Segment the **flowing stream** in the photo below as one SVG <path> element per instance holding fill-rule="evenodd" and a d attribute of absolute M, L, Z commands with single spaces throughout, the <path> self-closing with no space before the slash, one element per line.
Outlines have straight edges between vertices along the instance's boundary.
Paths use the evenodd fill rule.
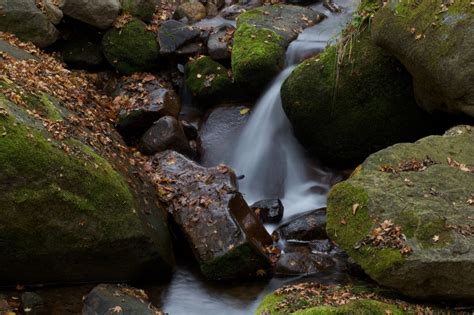
<path fill-rule="evenodd" d="M 346 24 L 357 4 L 358 0 L 336 0 L 337 4 L 342 8 L 342 12 L 335 14 L 330 12 L 319 3 L 311 8 L 327 15 L 326 19 L 301 33 L 298 38 L 290 44 L 286 56 L 287 68 L 275 79 L 255 106 L 250 116 L 240 114 L 241 106 L 220 107 L 214 110 L 200 130 L 203 148 L 202 164 L 212 166 L 222 163 L 230 164 L 239 176 L 244 173 L 245 177 L 240 183 L 240 189 L 249 203 L 266 198 L 281 198 L 285 206 L 285 217 L 324 206 L 326 201 L 325 193 L 329 187 L 328 174 L 317 168 L 315 164 L 306 158 L 304 151 L 293 135 L 292 128 L 282 108 L 279 89 L 297 63 L 323 50 L 329 42 L 335 41 L 337 36 Z M 231 315 L 252 314 L 264 296 L 281 285 L 298 278 L 274 278 L 266 282 L 239 282 L 219 284 L 206 281 L 199 273 L 192 259 L 185 258 L 180 261 L 179 266 L 170 283 L 163 287 L 150 289 L 153 300 L 158 301 L 164 311 L 174 315 L 201 314 L 222 314 Z M 339 281 L 337 271 L 331 274 L 330 279 L 317 278 L 322 282 Z"/>

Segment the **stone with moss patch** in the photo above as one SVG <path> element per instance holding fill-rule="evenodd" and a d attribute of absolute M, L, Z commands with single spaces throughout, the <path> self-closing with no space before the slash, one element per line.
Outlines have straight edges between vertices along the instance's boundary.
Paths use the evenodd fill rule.
<path fill-rule="evenodd" d="M 296 135 L 309 152 L 329 164 L 344 165 L 360 162 L 371 153 L 398 142 L 412 141 L 437 131 L 435 119 L 418 107 L 415 101 L 410 75 L 397 61 L 386 54 L 371 42 L 369 30 L 364 26 L 361 32 L 348 36 L 346 41 L 338 46 L 331 46 L 318 56 L 309 59 L 298 65 L 282 86 L 281 93 L 283 107 L 294 128 Z"/>
<path fill-rule="evenodd" d="M 123 11 L 128 13 L 146 22 L 151 20 L 155 11 L 156 7 L 160 4 L 160 0 L 120 0 Z"/>
<path fill-rule="evenodd" d="M 327 212 L 327 231 L 330 237 L 350 255 L 365 271 L 368 275 L 382 285 L 396 289 L 402 293 L 417 298 L 451 300 L 472 300 L 474 296 L 472 289 L 474 264 L 474 231 L 470 222 L 466 218 L 474 217 L 474 209 L 472 202 L 474 187 L 474 132 L 471 127 L 464 127 L 443 136 L 431 136 L 420 140 L 415 143 L 398 144 L 371 155 L 348 180 L 335 186 L 329 194 Z M 412 253 L 402 253 L 400 249 L 392 246 L 376 246 L 362 242 L 384 220 L 389 220 L 401 229 L 401 242 L 406 237 L 406 244 L 412 249 Z"/>
<path fill-rule="evenodd" d="M 150 70 L 158 65 L 159 49 L 158 43 L 154 34 L 146 29 L 146 24 L 138 20 L 134 19 L 120 29 L 114 28 L 110 29 L 104 36 L 102 42 L 104 55 L 112 66 L 121 73 L 128 74 Z"/>
<path fill-rule="evenodd" d="M 185 81 L 187 86 L 190 90 L 194 97 L 201 101 L 208 101 L 213 102 L 220 101 L 231 98 L 235 94 L 235 87 L 229 75 L 228 71 L 224 66 L 207 56 L 203 56 L 195 60 L 188 62 L 186 66 L 186 72 Z"/>
<path fill-rule="evenodd" d="M 416 98 L 419 105 L 423 108 L 430 111 L 444 111 L 452 113 L 464 113 L 474 117 L 474 52 L 474 8 L 468 1 L 454 1 L 450 2 L 439 0 L 422 0 L 418 1 L 408 0 L 393 1 L 377 12 L 373 20 L 372 33 L 375 43 L 397 57 L 406 67 L 413 77 Z"/>
<path fill-rule="evenodd" d="M 22 90 L 23 102 L 21 106 L 11 103 L 0 93 L 0 167 L 0 253 L 0 282 L 4 284 L 29 283 L 50 283 L 136 280 L 145 277 L 165 278 L 169 276 L 173 262 L 170 241 L 162 210 L 154 204 L 143 206 L 143 200 L 153 195 L 153 191 L 116 169 L 116 164 L 105 159 L 78 138 L 69 137 L 61 141 L 43 127 L 44 121 L 36 118 L 41 117 L 51 123 L 67 125 L 65 120 L 67 113 L 56 100 L 44 94 L 40 98 Z M 30 114 L 34 110 L 38 116 Z M 146 211 L 150 214 L 146 216 L 142 211 Z"/>

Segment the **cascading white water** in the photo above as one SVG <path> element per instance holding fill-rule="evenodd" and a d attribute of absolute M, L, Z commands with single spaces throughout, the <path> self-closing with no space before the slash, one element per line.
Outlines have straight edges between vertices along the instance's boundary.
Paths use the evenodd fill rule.
<path fill-rule="evenodd" d="M 326 198 L 319 188 L 328 188 L 326 184 L 318 180 L 324 173 L 311 166 L 305 155 L 304 151 L 293 134 L 292 127 L 282 108 L 280 93 L 281 86 L 299 61 L 323 50 L 329 42 L 335 38 L 345 24 L 349 15 L 352 10 L 346 10 L 337 18 L 330 17 L 314 27 L 304 32 L 289 46 L 286 56 L 286 62 L 287 68 L 273 81 L 268 89 L 256 105 L 247 124 L 241 134 L 235 146 L 230 163 L 237 173 L 246 176 L 239 183 L 240 190 L 249 203 L 268 198 L 280 198 L 285 206 L 285 217 L 304 211 L 315 209 L 325 205 Z"/>

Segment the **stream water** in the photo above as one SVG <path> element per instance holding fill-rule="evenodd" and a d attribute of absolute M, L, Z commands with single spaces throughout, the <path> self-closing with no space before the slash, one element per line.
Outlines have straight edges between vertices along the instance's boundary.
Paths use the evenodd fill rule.
<path fill-rule="evenodd" d="M 287 67 L 271 84 L 251 112 L 250 117 L 239 112 L 247 106 L 237 105 L 218 107 L 211 112 L 200 129 L 203 150 L 202 163 L 207 166 L 214 166 L 220 163 L 230 164 L 238 175 L 246 175 L 239 185 L 248 203 L 266 198 L 281 198 L 285 206 L 285 218 L 307 210 L 311 210 L 324 206 L 326 201 L 326 193 L 331 181 L 331 174 L 324 171 L 306 157 L 303 149 L 294 137 L 291 126 L 281 106 L 280 89 L 284 81 L 297 63 L 323 50 L 329 42 L 336 40 L 337 36 L 346 24 L 357 4 L 358 0 L 338 0 L 337 4 L 343 9 L 341 13 L 332 13 L 320 4 L 311 7 L 328 16 L 322 22 L 304 31 L 288 48 L 286 56 Z M 296 280 L 298 278 L 274 278 L 267 282 L 227 283 L 223 284 L 211 283 L 202 278 L 191 259 L 182 259 L 171 282 L 164 287 L 150 290 L 151 294 L 166 313 L 182 315 L 191 314 L 224 314 L 229 315 L 252 314 L 265 294 L 270 292 L 284 283 Z M 343 281 L 335 269 L 325 278 L 315 279 L 322 282 L 334 282 Z"/>

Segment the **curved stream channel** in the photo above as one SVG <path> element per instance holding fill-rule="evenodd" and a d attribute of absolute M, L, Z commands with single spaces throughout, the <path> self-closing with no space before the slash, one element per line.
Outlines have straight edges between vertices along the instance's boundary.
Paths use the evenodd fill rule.
<path fill-rule="evenodd" d="M 327 192 L 330 186 L 337 178 L 329 172 L 324 171 L 306 157 L 302 148 L 294 137 L 291 126 L 282 109 L 280 97 L 280 88 L 284 81 L 298 62 L 323 50 L 329 42 L 335 41 L 338 35 L 348 21 L 358 1 L 354 0 L 336 0 L 343 12 L 333 14 L 320 3 L 311 7 L 328 16 L 322 22 L 306 30 L 289 46 L 286 56 L 287 67 L 271 84 L 252 110 L 250 115 L 242 115 L 240 111 L 247 107 L 236 105 L 223 106 L 213 109 L 200 129 L 203 150 L 202 163 L 206 166 L 214 166 L 220 163 L 226 163 L 233 167 L 238 175 L 246 175 L 239 183 L 240 189 L 249 204 L 267 198 L 281 198 L 285 208 L 284 220 L 295 214 L 325 206 Z M 169 284 L 162 287 L 147 288 L 152 300 L 158 304 L 163 311 L 172 314 L 221 314 L 232 315 L 253 313 L 263 296 L 285 283 L 296 280 L 297 278 L 274 278 L 268 281 L 229 283 L 222 284 L 210 282 L 201 277 L 195 264 L 190 257 L 183 257 L 179 260 L 178 268 Z M 332 270 L 330 274 L 318 276 L 317 281 L 324 282 L 336 282 L 343 281 L 344 275 Z M 270 233 L 275 226 L 266 226 Z"/>

